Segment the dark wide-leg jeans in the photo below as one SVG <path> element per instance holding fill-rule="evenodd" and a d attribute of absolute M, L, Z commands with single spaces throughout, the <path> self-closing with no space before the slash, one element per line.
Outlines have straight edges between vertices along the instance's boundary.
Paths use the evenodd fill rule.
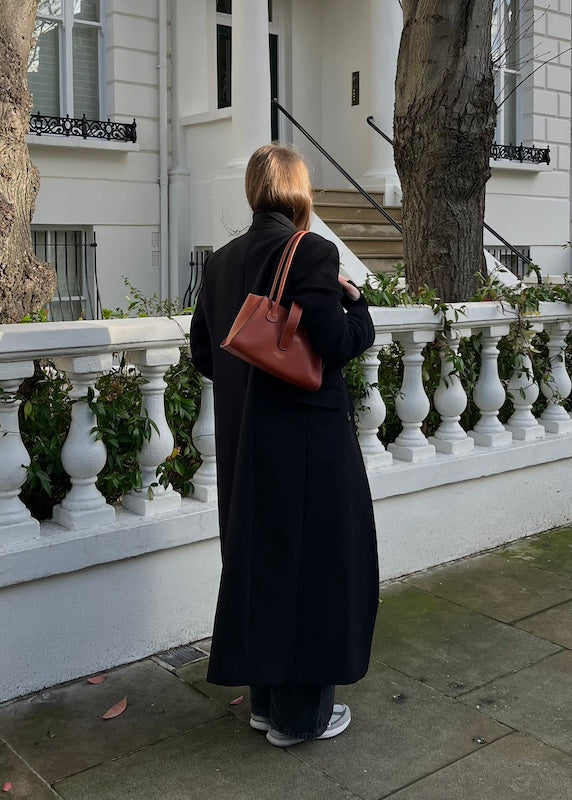
<path fill-rule="evenodd" d="M 331 717 L 334 702 L 335 686 L 290 685 L 250 686 L 251 706 L 253 714 L 268 718 L 272 729 L 286 735 L 301 739 L 311 739 L 319 737 L 325 730 Z"/>

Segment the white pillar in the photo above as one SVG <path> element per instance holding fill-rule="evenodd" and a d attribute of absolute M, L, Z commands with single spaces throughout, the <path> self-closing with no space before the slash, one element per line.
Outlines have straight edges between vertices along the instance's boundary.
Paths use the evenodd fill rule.
<path fill-rule="evenodd" d="M 371 0 L 370 43 L 369 107 L 365 109 L 365 116 L 373 116 L 375 124 L 393 139 L 393 120 L 395 97 L 395 83 L 398 53 L 403 23 L 402 11 L 398 0 Z M 398 205 L 401 201 L 401 191 L 399 178 L 395 167 L 392 146 L 387 142 L 374 129 L 368 128 L 369 145 L 368 158 L 368 169 L 361 179 L 365 188 L 385 192 L 385 205 Z"/>
<path fill-rule="evenodd" d="M 474 401 L 480 411 L 480 417 L 473 430 L 468 433 L 474 440 L 477 445 L 492 447 L 501 447 L 510 444 L 512 440 L 512 434 L 505 429 L 498 418 L 499 412 L 506 399 L 506 393 L 499 376 L 498 367 L 498 359 L 499 353 L 497 345 L 501 337 L 509 334 L 509 325 L 493 326 L 482 331 L 479 376 L 473 392 Z"/>
<path fill-rule="evenodd" d="M 434 404 L 441 417 L 441 422 L 433 437 L 429 437 L 429 442 L 434 445 L 437 451 L 449 454 L 457 454 L 470 451 L 474 448 L 474 441 L 467 434 L 461 426 L 459 420 L 467 404 L 467 397 L 456 369 L 455 360 L 460 358 L 458 354 L 461 335 L 453 329 L 447 337 L 447 348 L 441 350 L 440 354 L 441 366 L 441 378 L 433 399 Z M 463 335 L 470 336 L 470 330 L 464 330 Z"/>
<path fill-rule="evenodd" d="M 532 414 L 532 407 L 539 394 L 539 388 L 534 378 L 532 361 L 528 353 L 517 353 L 515 359 L 515 367 L 507 386 L 508 395 L 514 407 L 514 411 L 505 426 L 512 434 L 514 440 L 531 441 L 545 437 L 545 429 Z"/>
<path fill-rule="evenodd" d="M 391 334 L 387 333 L 376 334 L 374 345 L 364 353 L 364 365 L 365 379 L 369 386 L 365 396 L 356 409 L 356 425 L 358 433 L 358 437 L 366 469 L 370 470 L 391 464 L 393 459 L 392 455 L 386 451 L 378 436 L 379 429 L 386 417 L 386 407 L 377 385 L 379 378 L 379 354 L 380 346 L 391 344 Z"/>
<path fill-rule="evenodd" d="M 202 459 L 201 465 L 195 473 L 192 480 L 195 498 L 204 502 L 213 502 L 217 500 L 217 480 L 215 434 L 214 400 L 212 380 L 202 377 L 202 386 L 201 405 L 199 415 L 192 430 L 192 437 L 194 446 L 200 454 Z"/>
<path fill-rule="evenodd" d="M 133 490 L 123 497 L 122 503 L 124 507 L 142 516 L 150 515 L 179 509 L 181 504 L 180 494 L 174 490 L 170 484 L 165 488 L 158 482 L 157 469 L 173 451 L 174 439 L 166 419 L 164 399 L 166 384 L 163 378 L 168 367 L 178 362 L 180 355 L 179 348 L 165 348 L 130 352 L 130 358 L 138 367 L 145 381 L 141 386 L 142 396 L 142 414 L 146 413 L 153 424 L 150 438 L 145 441 L 138 457 L 142 478 L 141 489 Z"/>
<path fill-rule="evenodd" d="M 18 497 L 26 478 L 26 467 L 30 465 L 31 459 L 22 441 L 19 425 L 18 410 L 21 402 L 15 395 L 24 378 L 34 375 L 34 363 L 30 361 L 26 362 L 5 363 L 0 366 L 0 456 L 0 544 L 36 538 L 40 533 L 40 526 L 38 521 L 32 518 L 30 512 Z"/>
<path fill-rule="evenodd" d="M 550 365 L 550 371 L 546 378 L 541 381 L 541 390 L 547 401 L 547 406 L 541 416 L 542 424 L 547 432 L 558 434 L 567 433 L 572 429 L 572 421 L 563 407 L 563 402 L 571 392 L 572 384 L 565 365 L 566 338 L 570 330 L 570 321 L 563 320 L 545 326 L 549 336 L 548 348 Z"/>
<path fill-rule="evenodd" d="M 111 353 L 93 356 L 55 358 L 55 366 L 66 373 L 72 385 L 70 395 L 75 401 L 72 407 L 72 417 L 69 431 L 61 453 L 62 463 L 71 480 L 72 486 L 63 501 L 53 509 L 53 521 L 68 529 L 75 530 L 97 524 L 100 528 L 115 521 L 115 510 L 105 499 L 96 486 L 97 476 L 106 464 L 107 451 L 103 441 L 97 439 L 93 430 L 97 422 L 94 412 L 90 408 L 86 398 L 89 388 L 93 390 L 95 399 L 98 393 L 95 387 L 96 380 L 102 373 L 111 369 L 112 363 Z"/>
<path fill-rule="evenodd" d="M 232 69 L 231 73 L 232 129 L 232 158 L 221 173 L 216 176 L 213 183 L 213 245 L 215 249 L 250 225 L 251 213 L 244 193 L 244 176 L 248 159 L 257 148 L 270 142 L 271 136 L 270 103 L 270 78 L 268 16 L 268 0 L 233 0 L 232 13 Z"/>
<path fill-rule="evenodd" d="M 423 422 L 430 410 L 430 404 L 423 383 L 423 365 L 424 359 L 422 351 L 427 343 L 434 339 L 434 331 L 412 331 L 393 336 L 404 348 L 403 362 L 404 368 L 401 389 L 395 400 L 396 411 L 402 423 L 402 429 L 395 442 L 389 445 L 388 449 L 396 459 L 414 462 L 434 457 L 436 453 L 435 447 L 429 443 L 421 429 Z"/>

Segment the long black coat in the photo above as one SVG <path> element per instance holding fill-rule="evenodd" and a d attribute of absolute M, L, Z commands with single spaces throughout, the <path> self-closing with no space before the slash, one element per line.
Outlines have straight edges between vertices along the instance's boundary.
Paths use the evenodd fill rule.
<path fill-rule="evenodd" d="M 311 232 L 302 239 L 292 265 L 283 300 L 285 306 L 295 298 L 303 308 L 302 324 L 325 365 L 323 385 L 317 392 L 304 391 L 278 380 L 219 349 L 247 293 L 267 294 L 282 250 L 295 228 L 284 215 L 274 212 L 256 212 L 251 229 L 210 256 L 191 328 L 191 352 L 198 370 L 214 382 L 220 532 L 223 565 L 208 677 L 211 682 L 227 685 L 298 684 L 340 684 L 356 682 L 367 671 L 373 627 L 378 601 L 378 568 L 374 522 L 369 488 L 352 418 L 351 403 L 340 368 L 373 344 L 374 330 L 365 300 L 345 300 L 338 283 L 339 259 L 336 245 Z"/>

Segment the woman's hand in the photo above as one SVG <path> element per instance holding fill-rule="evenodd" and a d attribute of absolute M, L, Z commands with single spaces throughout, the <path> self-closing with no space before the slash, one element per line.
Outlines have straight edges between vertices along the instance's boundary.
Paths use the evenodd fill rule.
<path fill-rule="evenodd" d="M 338 280 L 340 284 L 343 291 L 348 298 L 353 301 L 357 301 L 360 297 L 360 293 L 359 289 L 352 284 L 343 276 L 339 275 Z"/>

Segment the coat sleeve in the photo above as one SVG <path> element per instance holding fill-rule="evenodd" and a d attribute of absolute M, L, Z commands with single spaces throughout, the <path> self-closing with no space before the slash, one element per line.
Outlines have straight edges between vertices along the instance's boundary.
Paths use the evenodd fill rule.
<path fill-rule="evenodd" d="M 355 303 L 345 296 L 338 281 L 339 267 L 339 255 L 335 244 L 315 234 L 308 234 L 302 240 L 293 262 L 289 278 L 290 284 L 288 295 L 303 307 L 301 325 L 307 333 L 314 349 L 321 357 L 326 367 L 332 369 L 339 368 L 369 348 L 373 343 L 375 336 L 374 326 L 365 300 L 362 295 Z"/>
<path fill-rule="evenodd" d="M 213 376 L 213 365 L 212 344 L 206 320 L 204 308 L 204 283 L 198 297 L 196 306 L 191 320 L 190 335 L 191 359 L 200 373 L 206 377 L 212 380 Z"/>

